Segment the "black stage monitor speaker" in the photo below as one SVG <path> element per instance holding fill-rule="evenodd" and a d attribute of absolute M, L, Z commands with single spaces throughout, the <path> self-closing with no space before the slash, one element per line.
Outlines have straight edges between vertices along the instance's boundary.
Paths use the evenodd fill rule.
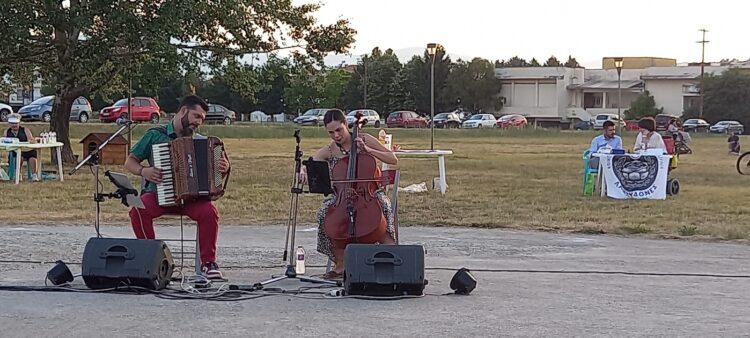
<path fill-rule="evenodd" d="M 171 279 L 174 267 L 173 257 L 168 247 L 162 240 L 148 240 L 113 238 L 95 238 L 90 238 L 85 248 L 82 264 L 82 276 L 86 285 L 92 289 L 99 289 L 112 288 L 126 285 L 137 286 L 153 290 L 160 290 L 165 288 Z"/>
<path fill-rule="evenodd" d="M 424 260 L 424 248 L 420 245 L 385 245 L 349 244 L 345 251 L 345 266 L 344 287 L 347 295 L 385 296 L 422 295 L 427 282 L 424 277 L 425 273 Z"/>

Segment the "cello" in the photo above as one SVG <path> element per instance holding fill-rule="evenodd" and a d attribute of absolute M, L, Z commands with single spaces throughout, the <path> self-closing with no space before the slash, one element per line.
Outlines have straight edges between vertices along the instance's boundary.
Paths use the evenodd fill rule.
<path fill-rule="evenodd" d="M 387 221 L 383 213 L 383 207 L 376 195 L 383 181 L 376 159 L 372 155 L 358 152 L 358 146 L 356 140 L 359 134 L 362 113 L 358 112 L 355 116 L 355 121 L 351 136 L 351 148 L 348 156 L 342 157 L 331 170 L 331 181 L 336 198 L 335 202 L 328 208 L 324 222 L 324 230 L 335 247 L 343 249 L 350 243 L 376 243 L 386 234 Z"/>

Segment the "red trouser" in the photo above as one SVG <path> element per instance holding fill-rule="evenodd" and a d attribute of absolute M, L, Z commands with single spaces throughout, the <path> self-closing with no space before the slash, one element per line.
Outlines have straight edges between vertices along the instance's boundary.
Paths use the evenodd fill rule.
<path fill-rule="evenodd" d="M 185 215 L 197 222 L 198 230 L 198 238 L 201 262 L 216 262 L 216 251 L 218 235 L 218 226 L 219 218 L 218 211 L 214 204 L 210 201 L 198 201 L 189 203 L 181 207 L 177 206 L 171 207 L 162 207 L 158 205 L 157 196 L 154 192 L 142 193 L 141 199 L 146 209 L 131 208 L 129 214 L 134 232 L 136 237 L 140 239 L 155 239 L 155 233 L 153 224 L 153 220 L 165 214 Z"/>

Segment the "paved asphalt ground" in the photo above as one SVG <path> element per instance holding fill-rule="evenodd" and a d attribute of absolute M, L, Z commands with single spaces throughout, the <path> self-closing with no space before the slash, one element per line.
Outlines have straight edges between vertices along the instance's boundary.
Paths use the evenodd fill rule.
<path fill-rule="evenodd" d="M 0 291 L 0 326 L 3 337 L 73 337 L 229 336 L 254 337 L 301 336 L 392 336 L 417 337 L 522 336 L 547 337 L 589 336 L 747 336 L 750 332 L 750 277 L 685 276 L 680 274 L 750 275 L 750 251 L 748 245 L 667 240 L 634 239 L 597 235 L 576 235 L 480 229 L 410 227 L 401 229 L 402 244 L 424 244 L 426 251 L 427 296 L 416 299 L 391 300 L 331 299 L 312 294 L 307 299 L 284 294 L 243 301 L 169 300 L 152 295 Z M 72 273 L 80 273 L 80 262 L 86 241 L 95 233 L 90 226 L 0 226 L 0 286 L 14 285 L 43 286 L 46 273 L 58 258 L 70 262 Z M 219 259 L 231 283 L 252 284 L 284 271 L 279 267 L 286 227 L 280 226 L 223 227 L 220 236 Z M 472 268 L 479 285 L 470 296 L 437 296 L 450 291 L 449 282 L 457 267 Z M 310 265 L 324 265 L 324 257 L 314 252 L 315 230 L 305 226 L 298 229 L 298 243 L 306 247 Z M 105 237 L 132 237 L 130 228 L 106 226 L 101 230 Z M 292 279 L 270 285 L 290 289 L 313 285 Z M 159 227 L 158 236 L 177 237 L 179 227 Z M 650 275 L 605 274 L 601 272 L 654 273 Z M 323 273 L 324 267 L 308 267 L 309 273 Z M 73 283 L 85 290 L 79 277 Z M 22 263 L 10 261 L 42 261 L 46 263 Z M 175 243 L 171 245 L 172 252 L 180 249 Z"/>

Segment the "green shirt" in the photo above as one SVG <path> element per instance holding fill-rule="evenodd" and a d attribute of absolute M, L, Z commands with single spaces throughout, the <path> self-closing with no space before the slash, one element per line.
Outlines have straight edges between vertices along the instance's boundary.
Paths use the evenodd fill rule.
<path fill-rule="evenodd" d="M 146 160 L 151 164 L 152 145 L 156 144 L 167 143 L 177 138 L 177 136 L 174 130 L 173 124 L 171 122 L 163 126 L 149 129 L 138 142 L 131 148 L 130 153 L 141 161 Z M 149 181 L 145 181 L 147 182 L 143 192 L 156 192 L 156 184 Z M 166 133 L 157 129 L 166 127 Z"/>

